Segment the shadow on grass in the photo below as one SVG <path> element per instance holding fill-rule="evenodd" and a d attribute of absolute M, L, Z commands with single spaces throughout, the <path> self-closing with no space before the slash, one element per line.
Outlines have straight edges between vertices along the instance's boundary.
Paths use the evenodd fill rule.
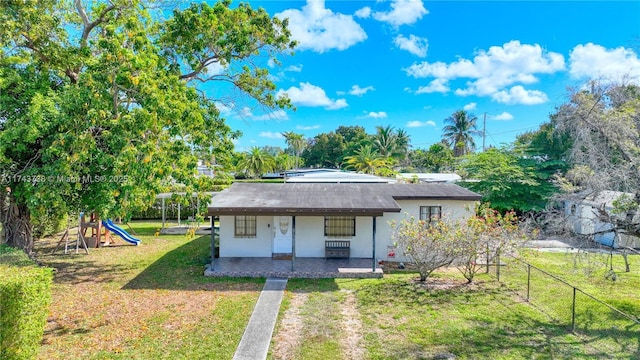
<path fill-rule="evenodd" d="M 146 268 L 139 274 L 125 285 L 121 289 L 157 289 L 180 290 L 206 290 L 231 291 L 254 290 L 264 283 L 264 279 L 238 278 L 216 278 L 203 276 L 205 264 L 209 261 L 210 237 L 206 235 L 197 238 L 167 253 Z"/>
<path fill-rule="evenodd" d="M 62 284 L 70 284 L 74 285 L 88 282 L 95 283 L 108 283 L 116 281 L 132 269 L 132 266 L 120 265 L 106 265 L 102 263 L 98 263 L 94 261 L 81 259 L 74 259 L 72 262 L 64 259 L 57 260 L 53 259 L 46 259 L 46 266 L 55 268 L 55 273 L 54 282 Z"/>

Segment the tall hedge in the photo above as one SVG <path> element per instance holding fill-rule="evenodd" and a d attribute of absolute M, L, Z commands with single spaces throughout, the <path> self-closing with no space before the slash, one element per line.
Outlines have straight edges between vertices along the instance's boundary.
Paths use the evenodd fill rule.
<path fill-rule="evenodd" d="M 51 301 L 52 269 L 35 266 L 22 251 L 12 250 L 0 245 L 0 359 L 15 360 L 32 359 L 37 356 L 42 339 Z"/>

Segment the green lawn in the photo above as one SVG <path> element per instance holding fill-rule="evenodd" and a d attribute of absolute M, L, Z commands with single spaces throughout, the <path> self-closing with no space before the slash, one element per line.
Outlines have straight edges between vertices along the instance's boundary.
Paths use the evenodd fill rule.
<path fill-rule="evenodd" d="M 269 359 L 429 359 L 439 354 L 450 353 L 461 359 L 624 359 L 640 357 L 638 347 L 640 332 L 637 328 L 610 329 L 597 310 L 590 313 L 592 323 L 599 325 L 588 332 L 573 336 L 567 327 L 537 305 L 524 302 L 512 289 L 513 283 L 499 284 L 493 278 L 482 273 L 474 284 L 467 284 L 455 269 L 436 272 L 425 284 L 416 281 L 417 274 L 408 272 L 387 275 L 382 279 L 293 279 L 289 281 L 272 341 Z M 201 275 L 209 253 L 209 236 L 190 239 L 183 235 L 154 236 L 158 223 L 132 223 L 142 243 L 139 247 L 124 245 L 90 250 L 90 254 L 49 255 L 58 239 L 40 242 L 37 249 L 40 261 L 57 269 L 51 311 L 40 359 L 231 359 L 260 293 L 264 279 L 222 279 L 206 278 Z M 617 282 L 595 280 L 578 271 L 567 271 L 567 256 L 555 254 L 541 254 L 532 260 L 554 272 L 571 274 L 573 281 L 591 285 L 590 290 L 631 311 L 638 309 L 639 262 L 634 258 L 632 273 L 619 274 Z M 539 289 L 551 288 L 550 282 L 540 282 Z"/>

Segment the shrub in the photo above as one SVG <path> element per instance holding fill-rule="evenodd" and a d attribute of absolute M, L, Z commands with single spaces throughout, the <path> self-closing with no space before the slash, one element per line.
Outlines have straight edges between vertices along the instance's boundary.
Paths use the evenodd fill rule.
<path fill-rule="evenodd" d="M 42 339 L 51 299 L 52 269 L 37 267 L 23 252 L 9 248 L 5 246 L 0 246 L 0 298 L 0 358 L 9 360 L 18 359 L 32 359 L 37 356 Z"/>

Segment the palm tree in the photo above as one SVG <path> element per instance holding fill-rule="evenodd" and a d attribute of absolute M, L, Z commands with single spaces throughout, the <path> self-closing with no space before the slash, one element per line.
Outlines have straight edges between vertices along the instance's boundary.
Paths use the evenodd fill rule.
<path fill-rule="evenodd" d="M 409 150 L 411 146 L 410 143 L 410 135 L 403 129 L 398 129 L 395 134 L 396 140 L 396 155 L 401 162 L 408 158 Z"/>
<path fill-rule="evenodd" d="M 258 147 L 253 147 L 244 153 L 243 159 L 239 162 L 238 167 L 244 169 L 249 177 L 256 178 L 267 172 L 275 170 L 275 161 L 273 156 L 263 149 Z"/>
<path fill-rule="evenodd" d="M 283 171 L 283 172 L 291 169 L 295 167 L 296 165 L 296 158 L 284 152 L 282 152 L 277 155 L 274 158 L 276 166 L 276 171 Z"/>
<path fill-rule="evenodd" d="M 397 147 L 396 134 L 393 127 L 389 125 L 390 126 L 384 127 L 380 126 L 376 126 L 376 133 L 373 137 L 372 143 L 375 148 L 379 154 L 383 157 L 387 158 L 392 157 Z"/>
<path fill-rule="evenodd" d="M 379 154 L 371 145 L 365 145 L 356 150 L 355 155 L 345 157 L 346 168 L 369 174 L 375 174 L 377 170 L 387 165 L 387 159 Z"/>
<path fill-rule="evenodd" d="M 290 131 L 281 133 L 285 138 L 287 145 L 294 150 L 294 154 L 296 158 L 296 170 L 299 166 L 299 162 L 300 156 L 307 144 L 302 134 L 298 134 Z"/>
<path fill-rule="evenodd" d="M 475 148 L 475 142 L 473 137 L 482 134 L 476 127 L 477 117 L 464 110 L 459 110 L 455 112 L 444 121 L 446 125 L 443 129 L 443 139 L 447 142 L 448 146 L 452 147 L 455 157 L 462 156 L 474 150 Z"/>

